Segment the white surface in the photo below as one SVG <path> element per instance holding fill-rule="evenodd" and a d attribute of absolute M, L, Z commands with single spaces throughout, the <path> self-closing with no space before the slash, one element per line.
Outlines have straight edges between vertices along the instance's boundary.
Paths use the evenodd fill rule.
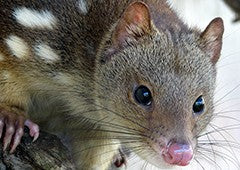
<path fill-rule="evenodd" d="M 220 60 L 218 64 L 218 74 L 216 96 L 216 101 L 220 99 L 221 100 L 215 112 L 230 111 L 234 112 L 225 112 L 221 115 L 234 117 L 240 120 L 240 87 L 235 90 L 228 95 L 226 97 L 225 95 L 240 84 L 240 23 L 236 24 L 232 24 L 232 20 L 234 19 L 234 15 L 230 9 L 220 0 L 170 0 L 172 3 L 174 8 L 176 8 L 181 17 L 191 26 L 197 26 L 203 30 L 209 23 L 212 19 L 219 16 L 223 18 L 225 23 L 225 32 L 224 34 L 222 55 Z M 203 164 L 204 169 L 209 170 L 223 169 L 224 170 L 236 170 L 240 168 L 235 166 L 228 160 L 223 160 L 216 157 L 216 162 L 218 165 Z M 128 169 L 134 170 L 143 169 L 150 169 L 155 170 L 150 166 L 144 167 L 142 162 L 137 160 L 133 160 L 129 162 Z M 223 119 L 217 118 L 214 123 L 218 126 L 223 127 L 228 125 L 239 124 L 239 122 L 229 119 L 225 118 Z M 233 130 L 229 131 L 234 138 L 238 141 L 240 141 L 240 128 L 237 130 Z M 190 166 L 183 169 L 194 170 L 199 170 L 203 169 L 194 161 Z M 240 151 L 233 148 L 235 155 L 230 153 L 230 156 L 237 160 L 236 157 L 240 158 Z M 226 150 L 222 149 L 222 158 L 228 154 L 229 154 Z M 224 134 L 224 137 L 231 141 L 235 141 L 228 135 Z M 215 159 L 210 155 L 209 155 L 210 159 Z M 222 135 L 220 139 L 224 140 Z M 227 159 L 231 158 L 228 155 Z M 175 169 L 181 169 L 180 167 Z M 222 99 L 223 95 L 225 97 Z"/>

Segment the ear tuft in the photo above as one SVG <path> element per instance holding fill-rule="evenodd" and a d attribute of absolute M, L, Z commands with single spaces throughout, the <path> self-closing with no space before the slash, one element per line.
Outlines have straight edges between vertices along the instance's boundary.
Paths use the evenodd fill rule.
<path fill-rule="evenodd" d="M 203 50 L 207 52 L 211 57 L 211 61 L 212 61 L 214 65 L 218 60 L 220 56 L 222 47 L 222 39 L 224 31 L 224 27 L 223 20 L 220 18 L 214 18 L 216 19 L 212 20 L 205 30 L 201 35 L 201 39 L 203 42 Z"/>
<path fill-rule="evenodd" d="M 123 46 L 129 42 L 134 41 L 143 36 L 146 34 L 150 33 L 151 29 L 151 19 L 150 15 L 149 10 L 146 4 L 142 2 L 134 2 L 128 6 L 120 20 L 115 29 L 112 37 L 114 46 Z"/>

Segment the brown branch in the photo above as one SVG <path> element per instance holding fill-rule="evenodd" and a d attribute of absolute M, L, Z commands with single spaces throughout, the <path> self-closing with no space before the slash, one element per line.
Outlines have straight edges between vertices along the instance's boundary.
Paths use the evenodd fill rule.
<path fill-rule="evenodd" d="M 38 170 L 61 169 L 66 169 L 70 170 L 75 168 L 72 160 L 70 154 L 65 146 L 63 145 L 58 137 L 44 132 L 41 132 L 40 136 L 39 136 L 38 140 L 33 143 L 31 137 L 26 132 L 23 137 L 21 144 L 17 148 L 14 154 L 9 154 L 8 150 L 4 153 L 1 146 L 0 148 L 0 169 L 3 170 L 5 169 L 10 170 L 33 170 L 40 169 Z"/>
<path fill-rule="evenodd" d="M 224 0 L 225 3 L 235 12 L 236 16 L 236 17 L 233 22 L 235 22 L 240 21 L 240 0 Z"/>

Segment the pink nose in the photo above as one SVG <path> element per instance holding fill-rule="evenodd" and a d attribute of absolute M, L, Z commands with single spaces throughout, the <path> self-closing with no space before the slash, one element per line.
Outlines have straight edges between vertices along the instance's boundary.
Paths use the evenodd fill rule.
<path fill-rule="evenodd" d="M 193 150 L 191 146 L 186 144 L 171 143 L 173 144 L 169 145 L 163 153 L 163 157 L 166 162 L 173 165 L 184 166 L 188 165 L 193 157 Z"/>

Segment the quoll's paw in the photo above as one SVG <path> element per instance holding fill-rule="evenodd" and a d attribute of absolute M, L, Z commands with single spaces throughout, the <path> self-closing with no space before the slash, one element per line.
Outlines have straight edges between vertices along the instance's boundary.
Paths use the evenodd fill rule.
<path fill-rule="evenodd" d="M 28 119 L 26 119 L 25 115 L 20 112 L 23 112 L 17 109 L 2 109 L 1 107 L 0 112 L 0 138 L 3 138 L 3 146 L 4 152 L 8 147 L 10 144 L 10 153 L 13 153 L 19 144 L 24 133 L 24 125 L 28 127 L 30 130 L 30 136 L 32 136 L 34 141 L 38 138 L 39 134 L 39 129 L 38 125 L 34 123 Z"/>
<path fill-rule="evenodd" d="M 124 155 L 124 153 L 120 150 L 119 149 L 119 154 L 117 154 L 114 158 L 114 165 L 116 168 L 120 168 L 124 166 L 125 164 L 125 167 L 127 162 L 126 159 L 126 155 Z"/>
<path fill-rule="evenodd" d="M 121 157 L 121 156 L 117 158 L 116 159 L 114 162 L 114 164 L 116 168 L 120 168 L 125 165 L 126 165 L 126 161 L 125 157 Z"/>

